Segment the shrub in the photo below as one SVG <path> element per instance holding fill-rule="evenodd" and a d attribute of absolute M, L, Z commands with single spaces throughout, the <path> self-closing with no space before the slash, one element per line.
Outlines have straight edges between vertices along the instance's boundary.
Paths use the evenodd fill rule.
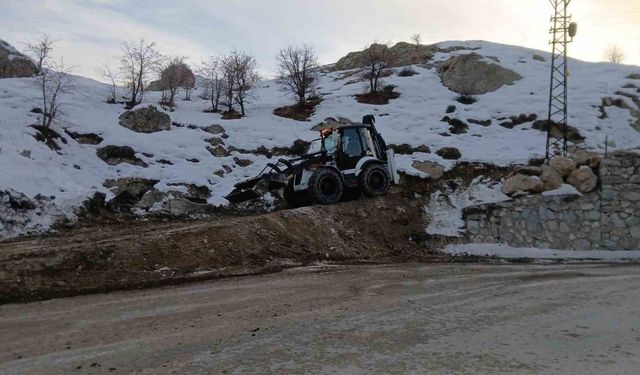
<path fill-rule="evenodd" d="M 462 104 L 469 105 L 474 103 L 477 102 L 477 99 L 473 96 L 465 94 L 462 94 L 457 97 L 454 99 L 458 102 Z"/>
<path fill-rule="evenodd" d="M 411 67 L 405 67 L 396 74 L 400 77 L 409 77 L 419 74 Z"/>

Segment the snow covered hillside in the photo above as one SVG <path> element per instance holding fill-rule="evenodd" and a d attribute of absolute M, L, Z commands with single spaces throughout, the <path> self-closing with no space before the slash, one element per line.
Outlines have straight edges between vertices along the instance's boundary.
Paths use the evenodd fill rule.
<path fill-rule="evenodd" d="M 222 120 L 219 114 L 202 112 L 210 106 L 194 92 L 192 101 L 179 101 L 175 112 L 168 112 L 174 124 L 170 130 L 149 134 L 137 133 L 119 125 L 118 117 L 124 110 L 122 105 L 105 103 L 110 87 L 93 80 L 77 77 L 75 92 L 65 96 L 63 112 L 54 127 L 67 141 L 57 153 L 34 138 L 36 130 L 28 126 L 37 123 L 40 115 L 31 111 L 40 106 L 38 92 L 29 78 L 0 79 L 0 190 L 20 192 L 31 198 L 37 195 L 52 197 L 47 209 L 25 227 L 25 231 L 45 231 L 57 215 L 73 217 L 73 211 L 96 192 L 104 192 L 109 200 L 115 194 L 103 185 L 104 180 L 135 176 L 159 181 L 154 187 L 161 191 L 181 189 L 180 183 L 209 187 L 211 194 L 208 203 L 219 206 L 227 203 L 223 196 L 231 191 L 237 181 L 257 174 L 269 160 L 264 156 L 232 151 L 229 156 L 215 157 L 207 150 L 212 135 L 203 129 L 213 124 L 220 124 L 228 137 L 223 140 L 225 147 L 246 150 L 290 146 L 297 138 L 308 141 L 318 137 L 311 128 L 328 117 L 344 117 L 356 121 L 366 114 L 376 114 L 379 129 L 389 144 L 427 145 L 433 152 L 398 156 L 398 164 L 408 174 L 425 175 L 411 166 L 414 160 L 436 162 L 449 169 L 457 162 L 443 159 L 434 152 L 441 147 L 457 147 L 462 154 L 460 161 L 476 161 L 501 165 L 522 163 L 544 154 L 546 133 L 532 128 L 531 122 L 509 128 L 498 125 L 507 117 L 533 113 L 540 119 L 546 118 L 549 84 L 549 54 L 524 48 L 483 42 L 445 42 L 438 47 L 462 46 L 457 51 L 437 53 L 428 64 L 412 66 L 418 75 L 403 77 L 394 74 L 384 79 L 386 83 L 396 85 L 400 96 L 386 105 L 359 104 L 353 96 L 363 91 L 362 83 L 351 83 L 345 72 L 324 72 L 318 90 L 324 99 L 309 122 L 301 122 L 272 115 L 274 109 L 291 103 L 274 81 L 263 81 L 257 91 L 257 99 L 247 109 L 247 117 L 237 120 Z M 631 74 L 640 72 L 640 67 L 576 61 L 570 62 L 570 124 L 586 138 L 583 147 L 603 152 L 607 136 L 610 149 L 640 149 L 640 133 L 631 126 L 640 115 L 631 97 L 640 95 L 640 80 L 628 79 Z M 459 95 L 444 87 L 434 64 L 470 52 L 497 58 L 503 66 L 521 75 L 523 79 L 490 93 L 475 96 L 479 100 L 467 106 L 453 100 Z M 96 156 L 98 149 L 108 145 L 132 147 L 147 167 L 128 164 L 109 165 Z M 440 120 L 446 115 L 466 122 L 470 119 L 492 122 L 488 127 L 469 122 L 467 133 L 448 134 L 449 124 Z M 78 143 L 71 137 L 72 133 L 99 135 L 102 141 L 95 145 Z M 141 107 L 159 102 L 160 93 L 147 93 Z M 602 106 L 604 98 L 622 99 L 626 105 Z M 0 238 L 21 234 L 0 226 Z M 547 60 L 533 59 L 534 53 Z"/>

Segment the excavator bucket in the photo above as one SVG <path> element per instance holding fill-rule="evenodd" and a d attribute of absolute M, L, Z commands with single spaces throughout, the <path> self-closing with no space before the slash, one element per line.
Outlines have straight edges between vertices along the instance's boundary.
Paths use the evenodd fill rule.
<path fill-rule="evenodd" d="M 237 183 L 234 187 L 235 189 L 225 197 L 228 201 L 235 204 L 244 202 L 261 197 L 265 192 L 285 187 L 287 180 L 287 176 L 279 173 L 268 173 L 266 174 L 262 174 L 257 177 Z"/>
<path fill-rule="evenodd" d="M 234 186 L 235 189 L 225 197 L 228 201 L 235 204 L 255 199 L 261 196 L 258 192 L 254 190 L 255 186 L 261 181 L 264 180 L 264 176 L 259 176 L 254 178 L 238 183 Z"/>

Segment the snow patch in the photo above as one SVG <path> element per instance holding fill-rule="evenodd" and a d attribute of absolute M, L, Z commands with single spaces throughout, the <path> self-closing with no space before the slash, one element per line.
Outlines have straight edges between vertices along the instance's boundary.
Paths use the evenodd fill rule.
<path fill-rule="evenodd" d="M 463 228 L 465 224 L 462 218 L 462 210 L 467 207 L 475 205 L 506 201 L 512 199 L 501 192 L 502 184 L 478 176 L 470 185 L 467 189 L 456 188 L 455 190 L 450 189 L 446 192 L 438 191 L 432 194 L 430 200 L 429 204 L 426 208 L 426 212 L 430 219 L 426 232 L 432 235 L 440 235 L 452 237 L 459 237 L 464 233 Z"/>
<path fill-rule="evenodd" d="M 517 248 L 502 244 L 465 244 L 461 245 L 449 245 L 445 247 L 445 252 L 452 255 L 459 255 L 488 256 L 511 259 L 566 259 L 599 260 L 640 260 L 640 250 L 621 250 L 617 251 L 599 250 L 588 250 L 584 251 L 531 248 Z"/>

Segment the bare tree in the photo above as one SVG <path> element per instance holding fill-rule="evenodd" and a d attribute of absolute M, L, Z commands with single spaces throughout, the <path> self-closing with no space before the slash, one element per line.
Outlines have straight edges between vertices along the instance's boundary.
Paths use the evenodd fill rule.
<path fill-rule="evenodd" d="M 156 42 L 146 43 L 143 38 L 136 42 L 130 41 L 123 42 L 122 48 L 123 54 L 120 58 L 122 78 L 126 87 L 130 90 L 131 96 L 128 105 L 132 107 L 141 102 L 144 95 L 144 85 L 150 73 L 155 70 L 160 62 L 161 57 L 160 53 L 156 50 Z"/>
<path fill-rule="evenodd" d="M 242 52 L 234 51 L 230 56 L 234 72 L 234 80 L 232 83 L 232 88 L 234 92 L 234 100 L 240 107 L 241 116 L 246 116 L 246 106 L 251 100 L 255 98 L 255 87 L 260 79 L 257 69 L 257 61 L 252 55 Z"/>
<path fill-rule="evenodd" d="M 60 100 L 62 95 L 66 94 L 75 89 L 74 82 L 74 77 L 70 75 L 72 69 L 65 66 L 61 58 L 60 63 L 46 62 L 42 67 L 41 74 L 35 77 L 35 83 L 41 91 L 42 96 L 43 110 L 42 126 L 49 128 L 59 112 L 62 105 Z"/>
<path fill-rule="evenodd" d="M 107 103 L 111 104 L 116 103 L 117 93 L 117 83 L 119 79 L 117 72 L 114 72 L 108 64 L 104 64 L 104 66 L 100 69 L 98 71 L 102 78 L 109 82 L 110 86 L 110 95 L 108 99 L 107 98 Z"/>
<path fill-rule="evenodd" d="M 211 111 L 218 112 L 218 108 L 224 89 L 224 82 L 222 78 L 222 64 L 221 59 L 211 56 L 207 59 L 202 61 L 202 62 L 198 69 L 199 74 L 204 77 L 204 88 L 203 99 L 207 99 L 211 101 Z"/>
<path fill-rule="evenodd" d="M 391 66 L 392 62 L 392 56 L 388 44 L 383 44 L 373 43 L 364 51 L 361 69 L 361 74 L 363 78 L 369 81 L 369 94 L 374 94 L 379 91 L 381 84 L 381 76 L 384 70 Z"/>
<path fill-rule="evenodd" d="M 32 59 L 36 65 L 38 74 L 42 74 L 43 69 L 50 59 L 50 55 L 53 48 L 53 44 L 56 42 L 50 38 L 47 34 L 42 34 L 40 38 L 37 42 L 33 43 L 27 43 L 26 49 L 28 54 Z"/>
<path fill-rule="evenodd" d="M 224 103 L 227 108 L 228 113 L 235 111 L 233 107 L 235 95 L 234 97 L 235 92 L 234 88 L 236 79 L 236 68 L 235 59 L 230 55 L 222 58 L 221 62 L 222 82 L 223 87 L 222 89 L 225 102 Z"/>
<path fill-rule="evenodd" d="M 420 46 L 422 38 L 420 33 L 417 33 L 412 35 L 411 40 L 417 45 L 415 46 Z"/>
<path fill-rule="evenodd" d="M 278 80 L 281 86 L 282 91 L 289 93 L 295 97 L 298 105 L 303 106 L 307 99 L 314 91 L 319 69 L 319 64 L 311 46 L 305 45 L 301 47 L 290 47 L 280 50 L 276 58 L 278 70 Z"/>
<path fill-rule="evenodd" d="M 623 51 L 619 46 L 615 45 L 611 45 L 606 49 L 605 53 L 605 57 L 609 62 L 618 64 L 622 63 L 625 59 L 626 57 Z"/>

